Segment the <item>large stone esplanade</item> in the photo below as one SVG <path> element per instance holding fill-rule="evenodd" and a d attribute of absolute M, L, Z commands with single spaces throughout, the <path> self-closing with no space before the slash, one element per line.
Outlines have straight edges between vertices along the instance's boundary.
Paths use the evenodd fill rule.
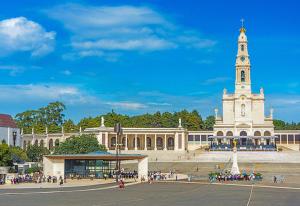
<path fill-rule="evenodd" d="M 218 109 L 215 109 L 215 116 L 216 120 L 213 131 L 189 131 L 181 126 L 181 119 L 178 123 L 178 127 L 174 128 L 123 128 L 124 134 L 120 141 L 122 141 L 122 150 L 143 152 L 148 151 L 179 151 L 194 150 L 204 146 L 209 146 L 213 149 L 220 149 L 222 150 L 230 148 L 234 139 L 238 140 L 239 147 L 245 146 L 251 149 L 276 149 L 276 146 L 283 145 L 292 149 L 299 150 L 300 138 L 300 131 L 294 130 L 288 130 L 278 131 L 274 130 L 273 119 L 273 110 L 271 107 L 267 117 L 265 110 L 265 99 L 263 87 L 258 93 L 253 93 L 251 87 L 251 65 L 248 50 L 248 42 L 246 34 L 246 30 L 243 25 L 238 36 L 237 49 L 237 54 L 235 64 L 235 89 L 234 93 L 230 93 L 224 88 L 222 102 L 223 103 L 222 116 L 219 113 Z M 35 144 L 42 145 L 51 149 L 71 136 L 85 133 L 88 134 L 95 134 L 99 142 L 107 147 L 110 151 L 114 151 L 117 139 L 112 127 L 106 127 L 103 117 L 100 126 L 95 128 L 88 128 L 83 131 L 81 130 L 77 133 L 65 133 L 63 127 L 61 133 L 49 134 L 46 129 L 46 134 L 35 134 L 33 129 L 31 134 L 21 134 L 22 147 L 25 148 L 30 144 Z"/>

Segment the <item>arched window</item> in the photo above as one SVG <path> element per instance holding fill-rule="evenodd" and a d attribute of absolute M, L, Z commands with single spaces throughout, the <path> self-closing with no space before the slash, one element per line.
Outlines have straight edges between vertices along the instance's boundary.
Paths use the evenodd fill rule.
<path fill-rule="evenodd" d="M 241 51 L 244 51 L 244 45 L 242 43 L 241 47 Z"/>
<path fill-rule="evenodd" d="M 158 148 L 161 149 L 163 146 L 163 139 L 161 137 L 157 137 L 156 143 Z"/>
<path fill-rule="evenodd" d="M 53 146 L 53 141 L 54 140 L 50 139 L 48 145 L 49 143 L 49 150 L 52 150 Z"/>
<path fill-rule="evenodd" d="M 233 132 L 232 131 L 228 131 L 226 134 L 226 136 L 233 136 Z"/>
<path fill-rule="evenodd" d="M 173 137 L 169 137 L 168 140 L 168 147 L 174 147 L 174 138 Z"/>
<path fill-rule="evenodd" d="M 242 104 L 241 107 L 241 116 L 245 116 L 245 104 Z"/>
<path fill-rule="evenodd" d="M 261 136 L 261 132 L 259 131 L 255 131 L 254 134 L 254 136 Z"/>
<path fill-rule="evenodd" d="M 245 82 L 245 71 L 242 70 L 241 73 L 241 82 Z"/>
<path fill-rule="evenodd" d="M 245 131 L 241 131 L 240 134 L 240 136 L 247 136 L 247 132 Z"/>
<path fill-rule="evenodd" d="M 147 147 L 151 147 L 151 138 L 149 137 L 147 137 Z"/>
<path fill-rule="evenodd" d="M 264 134 L 264 136 L 271 136 L 271 133 L 269 131 L 265 131 Z"/>
<path fill-rule="evenodd" d="M 217 134 L 217 136 L 224 136 L 222 131 L 218 131 Z"/>
<path fill-rule="evenodd" d="M 116 145 L 116 137 L 112 137 L 111 140 L 111 145 L 110 143 L 111 147 L 115 147 Z"/>
<path fill-rule="evenodd" d="M 34 145 L 37 146 L 38 146 L 38 140 L 35 140 L 35 141 Z"/>

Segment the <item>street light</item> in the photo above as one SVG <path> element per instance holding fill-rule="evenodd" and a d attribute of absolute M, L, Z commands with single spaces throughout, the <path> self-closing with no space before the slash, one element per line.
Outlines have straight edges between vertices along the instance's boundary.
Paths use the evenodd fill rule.
<path fill-rule="evenodd" d="M 120 173 L 120 160 L 119 160 L 120 146 L 122 144 L 118 143 L 121 142 L 120 139 L 121 135 L 122 137 L 123 131 L 122 127 L 120 123 L 116 123 L 114 127 L 114 131 L 116 134 L 116 168 L 117 172 L 116 177 L 116 182 L 118 182 L 118 176 Z"/>

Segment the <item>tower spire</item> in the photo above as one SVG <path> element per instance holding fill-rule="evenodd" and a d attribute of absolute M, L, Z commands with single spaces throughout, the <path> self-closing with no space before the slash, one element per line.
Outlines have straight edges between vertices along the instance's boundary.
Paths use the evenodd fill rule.
<path fill-rule="evenodd" d="M 240 32 L 244 32 L 245 34 L 246 30 L 244 26 L 244 21 L 245 21 L 243 17 L 241 20 L 240 20 L 242 25 L 241 26 Z"/>
<path fill-rule="evenodd" d="M 236 83 L 235 88 L 237 93 L 251 93 L 251 87 L 250 70 L 251 64 L 250 66 L 250 61 L 248 51 L 248 43 L 246 34 L 246 30 L 244 26 L 244 19 L 241 19 L 241 24 L 240 33 L 238 39 L 238 49 L 235 67 L 236 65 Z"/>

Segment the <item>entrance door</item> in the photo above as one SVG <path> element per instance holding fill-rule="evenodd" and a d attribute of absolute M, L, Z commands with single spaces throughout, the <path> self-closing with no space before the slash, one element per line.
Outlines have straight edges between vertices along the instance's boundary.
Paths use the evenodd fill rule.
<path fill-rule="evenodd" d="M 270 139 L 266 139 L 266 145 L 270 145 Z"/>
<path fill-rule="evenodd" d="M 243 145 L 243 146 L 247 144 L 247 138 L 241 138 L 241 145 Z"/>
<path fill-rule="evenodd" d="M 258 145 L 258 139 L 255 139 L 255 145 Z"/>

